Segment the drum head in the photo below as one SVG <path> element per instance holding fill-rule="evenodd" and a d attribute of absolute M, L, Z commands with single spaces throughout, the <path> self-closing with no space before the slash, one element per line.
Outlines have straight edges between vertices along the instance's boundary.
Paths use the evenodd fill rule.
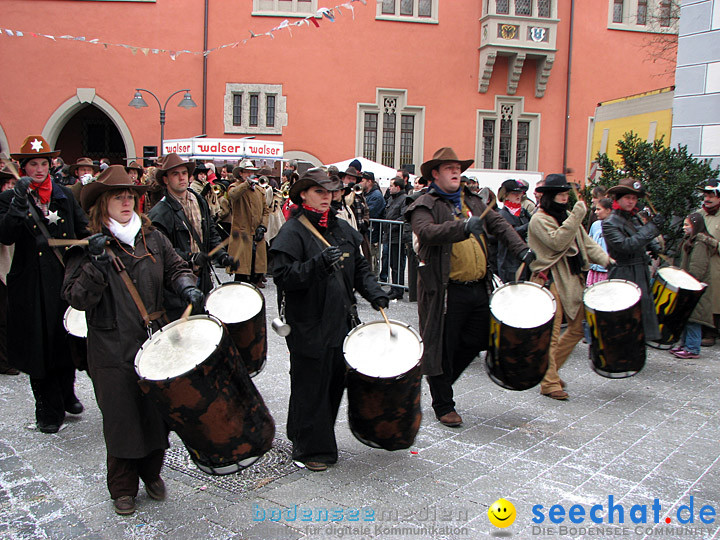
<path fill-rule="evenodd" d="M 695 291 L 699 291 L 704 289 L 704 285 L 686 271 L 676 267 L 664 267 L 659 269 L 657 273 L 664 281 L 678 289 L 683 289 Z"/>
<path fill-rule="evenodd" d="M 362 324 L 351 330 L 344 340 L 343 350 L 346 361 L 350 368 L 370 377 L 387 378 L 397 377 L 407 372 L 418 364 L 423 352 L 423 343 L 418 333 L 408 325 L 393 320 L 389 322 L 397 335 L 391 337 L 388 325 L 383 321 L 375 321 Z"/>
<path fill-rule="evenodd" d="M 136 372 L 141 378 L 151 380 L 163 380 L 173 378 L 186 373 L 205 361 L 218 347 L 223 337 L 223 328 L 221 323 L 215 318 L 203 315 L 199 315 L 173 322 L 154 334 L 150 340 L 146 341 L 136 355 L 135 364 Z"/>
<path fill-rule="evenodd" d="M 586 307 L 592 311 L 609 312 L 616 312 L 623 311 L 633 306 L 640 301 L 641 295 L 641 290 L 635 283 L 625 280 L 612 279 L 596 283 L 588 287 L 584 292 L 583 297 L 583 301 Z"/>
<path fill-rule="evenodd" d="M 553 318 L 556 310 L 555 299 L 549 291 L 537 284 L 529 282 L 519 282 L 506 284 L 494 291 L 490 299 L 490 311 L 494 318 L 505 325 L 515 328 L 536 328 L 546 323 Z"/>
<path fill-rule="evenodd" d="M 72 307 L 68 307 L 64 315 L 64 327 L 69 334 L 76 337 L 87 338 L 87 323 L 84 311 L 80 311 Z"/>
<path fill-rule="evenodd" d="M 216 317 L 225 324 L 230 324 L 248 321 L 261 312 L 264 302 L 264 298 L 258 289 L 252 285 L 247 283 L 236 282 L 223 284 L 211 291 L 207 297 L 206 306 L 208 313 Z"/>

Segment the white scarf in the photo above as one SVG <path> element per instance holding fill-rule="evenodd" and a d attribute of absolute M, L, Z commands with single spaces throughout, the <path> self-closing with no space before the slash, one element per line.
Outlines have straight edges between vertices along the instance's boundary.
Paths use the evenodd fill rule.
<path fill-rule="evenodd" d="M 135 243 L 135 239 L 142 226 L 142 221 L 136 212 L 133 212 L 132 217 L 128 223 L 124 225 L 120 223 L 112 218 L 108 218 L 108 227 L 115 237 L 123 243 L 134 247 Z"/>

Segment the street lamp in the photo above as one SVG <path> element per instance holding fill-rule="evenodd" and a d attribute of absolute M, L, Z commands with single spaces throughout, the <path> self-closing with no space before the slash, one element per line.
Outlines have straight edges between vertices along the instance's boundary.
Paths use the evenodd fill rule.
<path fill-rule="evenodd" d="M 160 133 L 161 141 L 158 153 L 159 158 L 162 154 L 162 145 L 164 138 L 164 129 L 166 114 L 165 110 L 171 98 L 178 93 L 185 92 L 183 99 L 178 104 L 178 106 L 186 109 L 197 107 L 196 103 L 192 100 L 189 89 L 184 89 L 176 91 L 169 96 L 165 102 L 164 106 L 161 106 L 160 101 L 154 93 L 145 89 L 137 88 L 134 97 L 128 105 L 137 109 L 149 106 L 143 98 L 141 92 L 145 92 L 151 95 L 156 101 L 160 109 L 160 124 L 161 128 Z"/>

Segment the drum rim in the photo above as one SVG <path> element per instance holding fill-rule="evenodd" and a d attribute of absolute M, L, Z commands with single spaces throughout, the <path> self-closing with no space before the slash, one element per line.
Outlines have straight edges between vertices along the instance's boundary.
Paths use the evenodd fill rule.
<path fill-rule="evenodd" d="M 488 309 L 491 317 L 501 324 L 509 327 L 528 330 L 541 327 L 552 321 L 557 310 L 557 302 L 555 297 L 549 289 L 539 284 L 529 281 L 512 281 L 504 284 L 493 291 L 488 300 Z M 510 286 L 516 286 L 519 285 L 529 285 L 543 291 L 551 300 L 553 308 L 553 315 L 546 321 L 538 325 L 531 327 L 519 327 L 512 325 L 496 316 L 492 311 L 492 298 L 501 290 Z"/>
<path fill-rule="evenodd" d="M 207 310 L 208 302 L 213 294 L 224 287 L 229 286 L 235 287 L 240 286 L 254 290 L 261 300 L 261 309 L 252 316 L 241 321 L 225 322 L 221 320 L 224 324 L 228 324 L 232 325 L 245 323 L 252 320 L 263 312 L 266 308 L 266 301 L 264 296 L 258 287 L 250 283 L 244 282 L 226 282 L 214 287 L 206 296 L 205 305 Z M 211 314 L 208 309 L 207 313 L 219 319 L 219 316 Z"/>
<path fill-rule="evenodd" d="M 67 320 L 68 320 L 68 316 L 71 312 L 75 311 L 76 312 L 85 314 L 86 312 L 82 310 L 79 310 L 69 305 L 63 316 L 63 324 L 64 328 L 68 334 L 74 337 L 82 339 L 87 339 L 87 335 L 88 331 L 87 320 L 84 316 L 86 322 L 85 326 L 86 334 L 85 336 L 78 335 L 73 333 L 68 327 Z"/>
<path fill-rule="evenodd" d="M 166 381 L 187 375 L 200 364 L 197 364 L 186 371 L 175 375 L 171 377 L 167 377 L 162 379 L 154 379 L 142 376 L 138 369 L 138 363 L 147 344 L 152 341 L 156 334 L 160 334 L 170 327 L 177 325 L 188 320 L 205 319 L 213 320 L 222 330 L 220 340 L 215 346 L 219 345 L 225 335 L 226 331 L 224 324 L 215 316 L 207 314 L 200 314 L 198 315 L 193 315 L 185 319 L 179 319 L 171 322 L 153 333 L 153 338 L 148 338 L 140 347 L 137 352 L 133 363 L 135 371 L 140 380 L 145 381 L 152 381 L 157 382 L 162 381 Z"/>
<path fill-rule="evenodd" d="M 424 353 L 424 344 L 420 333 L 414 328 L 410 324 L 392 319 L 388 319 L 389 322 L 407 328 L 414 334 L 418 341 L 419 345 L 419 356 L 418 360 L 411 368 L 400 374 L 388 377 L 384 377 L 365 374 L 349 364 L 346 351 L 348 340 L 359 328 L 377 324 L 387 325 L 384 320 L 375 320 L 362 323 L 356 326 L 350 330 L 344 339 L 342 349 L 344 362 L 348 370 L 356 372 L 361 375 L 372 379 L 385 380 L 389 380 L 396 379 L 405 375 L 420 364 Z"/>
<path fill-rule="evenodd" d="M 597 282 L 585 288 L 582 299 L 583 307 L 591 312 L 612 313 L 629 309 L 638 304 L 642 299 L 642 290 L 637 284 L 629 280 L 623 279 L 616 279 L 614 278 Z M 632 305 L 627 307 L 622 310 L 616 310 L 610 311 L 597 309 L 597 308 L 588 306 L 586 299 L 586 294 L 594 287 L 609 283 L 625 283 L 633 286 L 638 294 L 637 301 Z"/>
<path fill-rule="evenodd" d="M 667 288 L 674 292 L 679 292 L 680 290 L 684 290 L 696 293 L 703 291 L 707 288 L 708 284 L 701 281 L 696 278 L 691 274 L 685 270 L 676 266 L 672 265 L 659 268 L 656 275 L 660 278 Z M 689 289 L 682 287 L 670 282 L 666 279 L 662 275 L 661 271 L 666 269 L 677 271 L 681 272 L 687 275 L 693 279 L 698 282 L 701 287 L 698 289 Z"/>

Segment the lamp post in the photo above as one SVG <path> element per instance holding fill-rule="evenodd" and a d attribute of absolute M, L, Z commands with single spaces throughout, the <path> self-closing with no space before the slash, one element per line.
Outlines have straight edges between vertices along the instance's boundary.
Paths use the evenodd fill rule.
<path fill-rule="evenodd" d="M 162 106 L 157 96 L 152 92 L 145 89 L 137 88 L 134 97 L 128 105 L 138 109 L 149 106 L 143 98 L 141 92 L 145 92 L 151 95 L 156 101 L 160 109 L 160 136 L 161 140 L 158 152 L 158 157 L 162 156 L 162 145 L 164 138 L 164 130 L 166 114 L 166 108 L 171 98 L 178 93 L 185 92 L 183 99 L 178 104 L 178 106 L 186 109 L 197 107 L 196 103 L 192 100 L 189 89 L 184 89 L 173 92 L 166 100 L 164 106 Z"/>

